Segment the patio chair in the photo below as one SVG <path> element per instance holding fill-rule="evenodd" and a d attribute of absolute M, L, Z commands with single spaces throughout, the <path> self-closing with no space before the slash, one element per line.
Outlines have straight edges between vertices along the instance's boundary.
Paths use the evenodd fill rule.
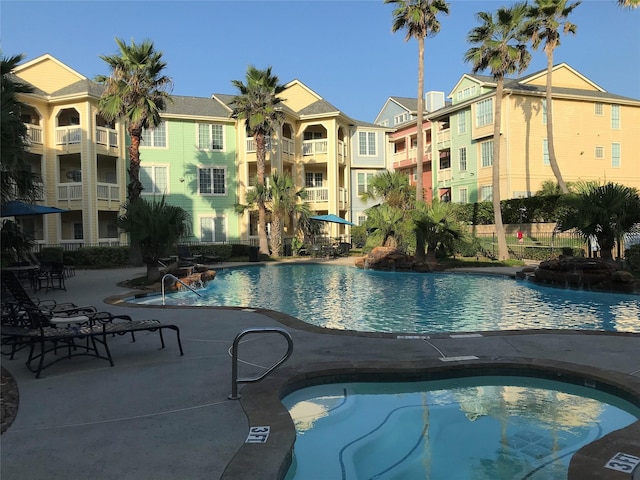
<path fill-rule="evenodd" d="M 194 255 L 192 254 L 188 245 L 177 245 L 178 263 L 180 267 L 193 266 L 197 261 L 201 260 L 202 256 L 200 255 Z"/>
<path fill-rule="evenodd" d="M 37 277 L 37 290 L 42 289 L 43 282 L 45 286 L 45 292 L 58 289 L 66 291 L 66 287 L 65 280 L 66 276 L 64 264 L 60 262 L 41 262 L 40 271 Z"/>

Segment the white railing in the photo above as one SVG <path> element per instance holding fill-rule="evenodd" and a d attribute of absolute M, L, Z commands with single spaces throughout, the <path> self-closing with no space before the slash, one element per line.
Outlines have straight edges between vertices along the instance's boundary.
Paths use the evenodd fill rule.
<path fill-rule="evenodd" d="M 97 199 L 102 200 L 119 201 L 120 189 L 118 185 L 110 183 L 105 183 L 97 182 Z"/>
<path fill-rule="evenodd" d="M 447 142 L 451 140 L 451 131 L 450 129 L 446 129 L 441 131 L 437 133 L 437 142 L 440 143 Z"/>
<path fill-rule="evenodd" d="M 82 183 L 64 183 L 62 184 L 58 184 L 58 200 L 82 200 Z"/>
<path fill-rule="evenodd" d="M 34 125 L 30 125 L 26 125 L 27 129 L 28 140 L 30 144 L 43 144 L 42 133 L 42 127 Z"/>
<path fill-rule="evenodd" d="M 328 143 L 327 139 L 319 139 L 317 140 L 309 140 L 303 141 L 303 155 L 307 156 L 308 155 L 322 154 L 326 154 L 328 150 Z"/>
<path fill-rule="evenodd" d="M 96 143 L 102 145 L 113 147 L 118 147 L 118 134 L 116 130 L 104 127 L 96 127 Z"/>
<path fill-rule="evenodd" d="M 293 140 L 286 138 L 282 138 L 282 152 L 288 154 L 295 154 L 295 144 Z"/>
<path fill-rule="evenodd" d="M 348 203 L 348 197 L 346 189 L 341 187 L 338 192 L 339 203 L 341 208 L 345 208 Z"/>
<path fill-rule="evenodd" d="M 307 193 L 307 202 L 328 202 L 328 188 L 320 187 L 311 187 L 309 188 L 305 188 L 305 192 Z"/>
<path fill-rule="evenodd" d="M 56 145 L 61 145 L 80 144 L 82 135 L 82 131 L 81 127 L 77 126 L 67 126 L 65 127 L 58 127 L 55 129 L 56 141 Z"/>
<path fill-rule="evenodd" d="M 250 137 L 246 139 L 246 152 L 248 153 L 257 151 L 256 144 L 254 137 Z M 265 147 L 267 151 L 271 149 L 271 137 L 266 135 L 265 140 Z"/>

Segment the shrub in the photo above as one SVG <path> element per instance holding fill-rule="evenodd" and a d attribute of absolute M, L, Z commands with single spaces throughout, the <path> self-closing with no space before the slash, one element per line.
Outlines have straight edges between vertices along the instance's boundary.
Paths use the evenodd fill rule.
<path fill-rule="evenodd" d="M 634 272 L 640 272 L 640 244 L 636 244 L 625 250 L 625 260 L 629 269 Z"/>
<path fill-rule="evenodd" d="M 127 266 L 129 257 L 129 247 L 87 247 L 72 251 L 64 252 L 64 263 L 85 268 L 114 268 Z"/>

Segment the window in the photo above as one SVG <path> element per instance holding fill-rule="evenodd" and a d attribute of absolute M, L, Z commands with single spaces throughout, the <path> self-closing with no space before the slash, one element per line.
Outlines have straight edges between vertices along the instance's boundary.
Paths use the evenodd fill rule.
<path fill-rule="evenodd" d="M 198 124 L 198 148 L 201 150 L 211 150 L 224 151 L 224 144 L 223 125 L 211 124 Z"/>
<path fill-rule="evenodd" d="M 493 99 L 487 99 L 477 103 L 476 106 L 476 127 L 480 127 L 494 123 L 493 122 Z"/>
<path fill-rule="evenodd" d="M 543 124 L 546 125 L 547 123 L 547 105 L 546 98 L 544 99 L 542 99 L 542 114 Z"/>
<path fill-rule="evenodd" d="M 357 217 L 356 224 L 360 226 L 364 225 L 367 219 L 367 216 L 363 214 L 358 214 Z"/>
<path fill-rule="evenodd" d="M 611 105 L 611 128 L 614 129 L 619 129 L 620 127 L 620 105 Z"/>
<path fill-rule="evenodd" d="M 458 120 L 458 134 L 465 134 L 466 132 L 466 111 L 461 111 L 463 112 L 459 112 L 457 116 Z"/>
<path fill-rule="evenodd" d="M 467 154 L 466 147 L 460 147 L 459 150 L 459 170 L 463 172 L 467 170 Z"/>
<path fill-rule="evenodd" d="M 493 141 L 487 141 L 481 143 L 481 163 L 482 167 L 488 167 L 492 166 L 493 162 Z"/>
<path fill-rule="evenodd" d="M 468 193 L 467 188 L 461 188 L 459 191 L 459 202 L 464 204 L 468 203 Z"/>
<path fill-rule="evenodd" d="M 598 159 L 604 159 L 604 147 L 602 146 L 596 146 L 595 149 L 595 158 Z"/>
<path fill-rule="evenodd" d="M 141 194 L 168 194 L 168 167 L 164 166 L 146 165 L 141 165 L 140 170 L 140 181 L 142 184 L 144 189 Z"/>
<path fill-rule="evenodd" d="M 357 191 L 359 195 L 366 192 L 368 188 L 370 182 L 374 175 L 373 173 L 358 173 L 357 176 L 357 180 L 358 184 L 357 187 Z"/>
<path fill-rule="evenodd" d="M 481 186 L 480 195 L 480 201 L 492 201 L 492 185 L 484 185 L 486 186 Z"/>
<path fill-rule="evenodd" d="M 394 119 L 394 125 L 395 125 L 408 121 L 409 117 L 408 113 L 406 112 L 403 113 L 395 116 Z"/>
<path fill-rule="evenodd" d="M 594 110 L 596 115 L 600 116 L 603 115 L 603 104 L 601 103 L 595 103 Z"/>
<path fill-rule="evenodd" d="M 227 242 L 226 224 L 224 216 L 216 216 L 214 217 L 200 217 L 200 241 L 205 242 Z"/>
<path fill-rule="evenodd" d="M 378 123 L 378 125 L 385 127 L 388 127 L 389 123 L 389 120 L 387 119 L 384 120 Z"/>
<path fill-rule="evenodd" d="M 376 132 L 359 132 L 359 155 L 372 156 L 376 155 Z"/>
<path fill-rule="evenodd" d="M 612 167 L 616 168 L 621 166 L 621 147 L 620 143 L 613 143 L 611 144 L 612 150 L 611 149 Z"/>
<path fill-rule="evenodd" d="M 79 239 L 79 240 L 83 239 L 83 224 L 81 223 L 74 223 L 73 226 L 74 235 L 74 239 Z"/>
<path fill-rule="evenodd" d="M 149 147 L 153 147 L 158 148 L 167 146 L 166 135 L 166 123 L 162 121 L 157 127 L 153 128 L 144 129 L 142 133 L 142 146 Z"/>
<path fill-rule="evenodd" d="M 549 153 L 548 146 L 548 139 L 543 139 L 543 164 L 546 165 L 550 165 Z"/>
<path fill-rule="evenodd" d="M 322 172 L 305 172 L 305 188 L 323 187 L 323 176 Z"/>
<path fill-rule="evenodd" d="M 222 167 L 208 167 L 206 168 L 199 168 L 199 193 L 203 195 L 226 195 L 226 170 Z"/>

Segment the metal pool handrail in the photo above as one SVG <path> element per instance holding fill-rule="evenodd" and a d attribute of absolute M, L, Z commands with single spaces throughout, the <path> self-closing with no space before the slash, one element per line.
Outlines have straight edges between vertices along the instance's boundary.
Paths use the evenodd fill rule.
<path fill-rule="evenodd" d="M 165 280 L 168 276 L 172 278 L 179 283 L 200 297 L 202 297 L 202 295 L 200 294 L 194 289 L 172 274 L 165 274 L 162 278 L 161 287 L 162 285 L 162 304 L 165 305 Z"/>
<path fill-rule="evenodd" d="M 247 329 L 239 333 L 235 338 L 231 349 L 232 361 L 232 392 L 227 398 L 235 400 L 241 397 L 238 393 L 238 383 L 254 383 L 263 379 L 267 376 L 290 357 L 293 351 L 293 340 L 290 334 L 285 329 L 275 327 L 273 328 L 255 328 Z M 241 338 L 251 333 L 277 333 L 286 338 L 288 344 L 287 351 L 283 357 L 274 364 L 260 376 L 253 378 L 238 378 L 238 348 Z"/>

